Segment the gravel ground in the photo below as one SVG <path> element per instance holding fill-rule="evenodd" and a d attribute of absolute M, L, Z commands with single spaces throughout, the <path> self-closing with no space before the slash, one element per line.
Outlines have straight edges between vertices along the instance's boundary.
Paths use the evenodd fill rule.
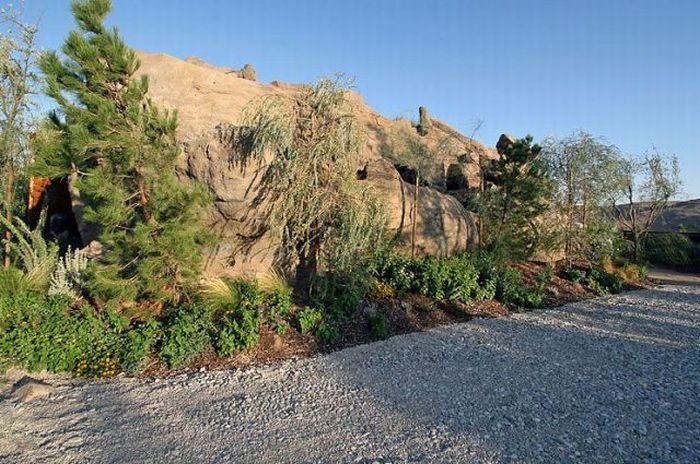
<path fill-rule="evenodd" d="M 216 462 L 357 462 L 361 463 L 450 462 L 700 462 L 700 287 L 668 287 L 572 304 L 553 310 L 532 312 L 502 319 L 482 320 L 407 335 L 314 358 L 236 371 L 205 372 L 163 380 L 120 379 L 82 384 L 66 382 L 51 397 L 20 406 L 7 398 L 0 403 L 0 461 L 29 463 Z"/>

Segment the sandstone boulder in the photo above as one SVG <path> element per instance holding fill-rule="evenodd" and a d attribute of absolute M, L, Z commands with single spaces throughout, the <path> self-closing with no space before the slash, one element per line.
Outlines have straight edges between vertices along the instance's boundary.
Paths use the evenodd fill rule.
<path fill-rule="evenodd" d="M 239 76 L 244 79 L 253 81 L 257 81 L 257 73 L 254 67 L 250 64 L 246 64 L 241 70 L 239 73 Z"/>
<path fill-rule="evenodd" d="M 277 246 L 267 235 L 257 236 L 256 212 L 251 203 L 255 195 L 255 178 L 259 172 L 255 166 L 243 167 L 230 164 L 231 141 L 240 122 L 243 108 L 255 99 L 271 95 L 288 95 L 299 90 L 300 85 L 277 82 L 267 85 L 231 74 L 224 69 L 210 66 L 200 60 L 189 59 L 185 61 L 165 55 L 138 52 L 142 63 L 141 72 L 150 76 L 150 96 L 160 106 L 178 110 L 179 119 L 178 136 L 184 146 L 178 168 L 183 176 L 204 183 L 215 197 L 214 205 L 209 215 L 211 226 L 221 237 L 221 244 L 208 259 L 208 274 L 266 272 L 272 264 Z M 405 241 L 410 241 L 413 204 L 412 186 L 403 181 L 395 167 L 386 156 L 387 141 L 392 131 L 404 124 L 411 130 L 410 120 L 389 120 L 371 109 L 358 94 L 348 91 L 346 98 L 356 117 L 364 142 L 357 156 L 356 168 L 384 201 L 389 211 L 392 231 Z M 417 249 L 420 253 L 445 254 L 468 248 L 476 242 L 476 231 L 473 218 L 455 198 L 425 186 L 420 192 L 416 217 Z M 466 156 L 469 169 L 463 169 L 469 185 L 479 185 L 478 156 L 495 157 L 495 151 L 468 138 L 436 119 L 431 119 L 431 131 L 421 139 L 435 148 L 435 164 L 444 167 L 457 162 L 457 156 Z M 442 150 L 447 139 L 451 148 Z"/>

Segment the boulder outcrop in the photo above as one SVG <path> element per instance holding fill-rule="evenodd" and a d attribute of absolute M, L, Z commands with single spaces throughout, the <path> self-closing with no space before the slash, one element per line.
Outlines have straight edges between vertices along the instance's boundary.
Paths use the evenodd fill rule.
<path fill-rule="evenodd" d="M 208 260 L 208 274 L 265 272 L 272 266 L 276 245 L 270 237 L 255 235 L 256 212 L 251 206 L 255 177 L 258 172 L 253 166 L 245 170 L 230 163 L 231 137 L 240 121 L 243 109 L 250 101 L 269 95 L 288 95 L 299 90 L 300 85 L 277 82 L 267 85 L 255 81 L 255 70 L 247 66 L 248 77 L 241 78 L 236 70 L 211 66 L 198 59 L 181 60 L 167 55 L 139 52 L 142 65 L 140 71 L 150 77 L 150 97 L 163 108 L 178 109 L 179 123 L 178 132 L 183 148 L 178 168 L 184 177 L 203 182 L 211 191 L 215 200 L 210 216 L 212 228 L 221 236 L 221 244 Z M 392 132 L 405 126 L 414 131 L 407 120 L 389 120 L 371 109 L 358 94 L 348 92 L 347 99 L 362 131 L 364 141 L 356 161 L 357 170 L 362 172 L 361 179 L 371 184 L 386 204 L 390 215 L 390 227 L 395 234 L 409 242 L 412 219 L 413 186 L 403 180 L 387 154 Z M 430 187 L 421 187 L 417 211 L 417 251 L 421 253 L 444 254 L 469 248 L 476 242 L 475 220 L 453 196 Z M 464 136 L 436 119 L 431 119 L 431 129 L 422 139 L 433 148 L 434 163 L 442 170 L 443 186 L 447 166 L 458 165 L 465 184 L 470 187 L 478 186 L 480 181 L 479 156 L 494 157 L 496 152 Z"/>

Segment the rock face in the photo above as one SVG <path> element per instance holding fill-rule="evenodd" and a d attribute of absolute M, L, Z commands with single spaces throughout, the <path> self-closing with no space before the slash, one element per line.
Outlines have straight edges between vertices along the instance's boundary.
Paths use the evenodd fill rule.
<path fill-rule="evenodd" d="M 240 78 L 239 71 L 209 65 L 198 59 L 180 60 L 167 55 L 139 52 L 142 73 L 148 74 L 150 79 L 150 97 L 161 107 L 178 110 L 179 122 L 178 133 L 183 149 L 178 168 L 181 173 L 208 186 L 215 199 L 210 216 L 212 228 L 221 235 L 221 244 L 208 261 L 207 273 L 212 274 L 266 272 L 272 264 L 276 248 L 269 236 L 254 236 L 250 223 L 256 221 L 256 213 L 251 206 L 256 170 L 253 166 L 245 170 L 230 164 L 231 140 L 244 108 L 251 101 L 268 95 L 289 95 L 299 90 L 300 85 L 275 81 L 270 86 L 255 82 L 255 70 L 246 65 L 248 77 Z M 415 131 L 406 120 L 391 121 L 372 110 L 358 94 L 348 92 L 347 100 L 355 115 L 363 135 L 364 144 L 357 156 L 357 171 L 362 173 L 361 179 L 371 184 L 386 204 L 389 212 L 391 229 L 406 242 L 410 241 L 413 186 L 403 180 L 386 155 L 392 132 L 404 128 Z M 417 249 L 420 253 L 445 254 L 469 248 L 476 242 L 475 220 L 453 197 L 434 188 L 422 187 L 418 200 L 417 227 Z M 421 138 L 434 148 L 434 162 L 443 172 L 443 185 L 445 167 L 455 163 L 462 167 L 467 186 L 478 186 L 480 175 L 478 168 L 479 156 L 494 157 L 496 152 L 464 136 L 433 118 L 430 132 Z"/>

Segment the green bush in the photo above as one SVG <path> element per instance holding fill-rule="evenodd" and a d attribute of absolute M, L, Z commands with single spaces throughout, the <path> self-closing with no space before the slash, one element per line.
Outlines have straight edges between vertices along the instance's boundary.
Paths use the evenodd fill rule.
<path fill-rule="evenodd" d="M 239 350 L 252 348 L 258 343 L 261 323 L 261 309 L 266 299 L 255 281 L 238 278 L 233 280 L 215 279 L 209 281 L 205 284 L 201 294 L 203 301 L 212 319 L 212 323 L 210 331 L 218 354 L 228 356 Z"/>
<path fill-rule="evenodd" d="M 316 330 L 316 334 L 319 339 L 323 342 L 328 344 L 333 343 L 340 337 L 340 332 L 337 323 L 333 322 L 334 321 L 323 320 Z"/>
<path fill-rule="evenodd" d="M 126 331 L 123 336 L 123 340 L 121 348 L 121 361 L 123 369 L 132 373 L 136 372 L 142 367 L 144 362 L 152 352 L 162 334 L 162 326 L 157 320 L 151 320 Z"/>
<path fill-rule="evenodd" d="M 208 311 L 194 305 L 192 306 L 183 306 L 173 310 L 168 314 L 164 322 L 163 340 L 160 349 L 160 355 L 171 368 L 178 368 L 189 362 L 202 353 L 211 345 L 210 334 L 212 327 L 212 322 Z"/>
<path fill-rule="evenodd" d="M 585 270 L 574 268 L 569 268 L 564 270 L 564 274 L 567 279 L 578 284 L 586 278 L 586 274 Z"/>
<path fill-rule="evenodd" d="M 279 294 L 273 294 L 265 297 L 266 315 L 267 322 L 277 334 L 282 335 L 285 333 L 288 327 L 288 321 L 291 313 L 292 301 L 291 295 Z"/>
<path fill-rule="evenodd" d="M 651 262 L 664 265 L 681 268 L 691 268 L 700 269 L 698 257 L 700 254 L 700 246 L 691 242 L 687 236 L 679 233 L 664 233 L 660 234 L 649 234 L 643 244 L 643 254 L 645 259 Z"/>
<path fill-rule="evenodd" d="M 275 272 L 271 272 L 263 277 L 260 281 L 260 289 L 263 295 L 263 304 L 266 322 L 273 328 L 277 334 L 283 335 L 288 328 L 288 321 L 290 318 L 293 299 L 293 290 L 283 275 Z"/>
<path fill-rule="evenodd" d="M 119 355 L 119 336 L 88 304 L 75 309 L 70 307 L 70 300 L 62 297 L 47 297 L 37 292 L 22 291 L 10 296 L 4 294 L 0 299 L 0 358 L 3 364 L 18 366 L 33 371 L 47 370 L 53 372 L 67 371 L 87 375 L 110 375 L 114 373 Z"/>
<path fill-rule="evenodd" d="M 415 261 L 392 251 L 377 257 L 376 261 L 371 264 L 370 269 L 377 277 L 400 293 L 404 293 L 414 291 L 416 284 L 416 268 Z"/>
<path fill-rule="evenodd" d="M 349 316 L 355 312 L 362 300 L 369 291 L 371 287 L 368 274 L 358 271 L 354 273 L 347 272 L 343 273 L 332 273 L 330 272 L 319 275 L 316 280 L 312 297 L 312 301 L 314 305 L 324 310 L 325 315 L 335 320 L 341 320 Z"/>
<path fill-rule="evenodd" d="M 603 295 L 619 293 L 622 288 L 623 280 L 616 275 L 607 272 L 601 268 L 595 267 L 587 270 L 586 283 L 593 291 L 599 295 Z"/>
<path fill-rule="evenodd" d="M 390 334 L 390 330 L 388 320 L 383 313 L 377 313 L 370 315 L 369 319 L 370 331 L 370 335 L 373 339 L 377 340 L 381 340 L 389 338 Z"/>
<path fill-rule="evenodd" d="M 228 356 L 240 350 L 249 349 L 257 345 L 259 340 L 260 326 L 260 320 L 258 308 L 253 306 L 243 306 L 226 313 L 220 321 L 217 321 L 216 334 L 216 348 L 218 353 L 224 356 Z"/>
<path fill-rule="evenodd" d="M 534 288 L 528 287 L 523 280 L 521 275 L 516 269 L 510 268 L 504 268 L 501 272 L 498 283 L 496 295 L 499 300 L 505 304 L 510 304 L 526 308 L 536 308 L 541 306 L 544 298 L 544 290 L 543 285 L 538 285 Z"/>
<path fill-rule="evenodd" d="M 317 308 L 309 307 L 305 307 L 298 313 L 297 318 L 300 330 L 302 334 L 306 334 L 311 333 L 317 329 L 323 321 L 324 317 L 323 312 Z"/>

